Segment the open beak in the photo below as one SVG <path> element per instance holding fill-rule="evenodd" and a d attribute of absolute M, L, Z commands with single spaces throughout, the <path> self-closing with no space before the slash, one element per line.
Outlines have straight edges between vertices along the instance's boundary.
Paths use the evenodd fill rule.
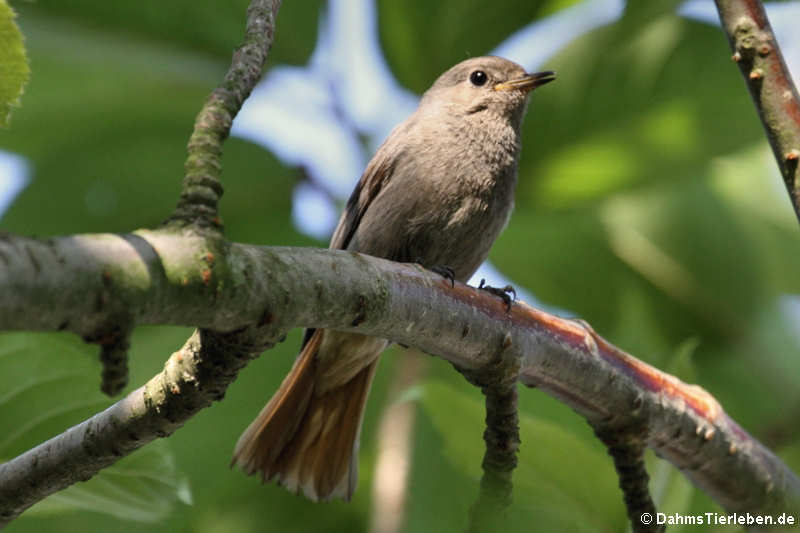
<path fill-rule="evenodd" d="M 497 84 L 492 88 L 496 91 L 519 90 L 529 92 L 540 86 L 555 80 L 555 73 L 552 71 L 537 72 L 539 73 L 528 74 L 520 78 Z"/>

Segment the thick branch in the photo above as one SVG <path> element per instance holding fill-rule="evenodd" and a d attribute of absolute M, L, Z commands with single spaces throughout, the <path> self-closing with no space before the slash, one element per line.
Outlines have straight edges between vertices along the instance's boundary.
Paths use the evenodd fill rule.
<path fill-rule="evenodd" d="M 763 6 L 759 0 L 715 0 L 723 28 L 727 34 L 734 53 L 733 58 L 739 65 L 765 130 L 797 216 L 800 218 L 800 177 L 798 173 L 798 160 L 800 156 L 800 99 L 768 20 Z"/>
<path fill-rule="evenodd" d="M 559 318 L 517 303 L 508 314 L 501 299 L 458 283 L 453 289 L 448 281 L 419 268 L 348 252 L 316 249 L 273 248 L 221 243 L 194 235 L 161 231 L 122 235 L 87 235 L 40 241 L 10 236 L 0 240 L 0 330 L 68 330 L 84 334 L 124 309 L 136 323 L 193 325 L 218 331 L 237 331 L 253 325 L 268 342 L 292 327 L 324 327 L 385 337 L 439 355 L 465 370 L 485 368 L 493 362 L 501 346 L 509 356 L 520 361 L 520 382 L 538 387 L 567 403 L 594 425 L 614 427 L 642 427 L 646 444 L 679 468 L 727 510 L 765 514 L 800 511 L 800 480 L 784 463 L 731 420 L 713 397 L 699 387 L 685 384 L 619 350 L 582 323 Z M 0 467 L 0 502 L 23 489 L 24 479 L 9 482 L 9 472 L 36 471 L 42 479 L 50 479 L 44 465 L 80 464 L 84 478 L 108 464 L 105 460 L 95 464 L 80 449 L 104 448 L 107 430 L 119 436 L 131 427 L 139 439 L 146 439 L 137 420 L 112 417 L 113 425 L 107 428 L 93 424 L 77 449 L 66 445 L 70 432 Z M 170 424 L 182 424 L 197 407 L 194 396 L 179 394 L 171 399 L 182 408 L 168 410 Z M 130 395 L 111 410 L 118 410 L 136 399 Z M 166 416 L 163 411 L 147 417 Z"/>
<path fill-rule="evenodd" d="M 231 65 L 221 85 L 212 92 L 198 115 L 188 145 L 188 156 L 185 166 L 185 175 L 180 199 L 171 220 L 196 223 L 206 226 L 221 227 L 217 212 L 217 205 L 223 191 L 220 181 L 222 145 L 229 133 L 234 118 L 258 81 L 273 42 L 276 15 L 282 0 L 252 0 L 247 12 L 246 32 L 243 44 L 234 52 Z"/>

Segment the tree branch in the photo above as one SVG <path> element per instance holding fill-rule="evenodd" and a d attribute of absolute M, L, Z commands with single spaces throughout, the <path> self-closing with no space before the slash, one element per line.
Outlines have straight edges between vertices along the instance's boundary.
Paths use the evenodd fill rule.
<path fill-rule="evenodd" d="M 47 496 L 80 481 L 88 480 L 97 473 L 156 438 L 170 435 L 199 410 L 222 398 L 227 387 L 250 359 L 272 345 L 266 336 L 257 344 L 241 344 L 240 338 L 232 345 L 230 336 L 211 334 L 197 330 L 181 349 L 170 357 L 163 371 L 147 383 L 104 411 L 0 466 L 0 527 L 4 526 L 32 505 Z"/>
<path fill-rule="evenodd" d="M 242 45 L 234 52 L 231 65 L 221 85 L 212 92 L 198 115 L 187 147 L 188 153 L 182 190 L 179 201 L 170 221 L 196 224 L 205 227 L 222 227 L 217 212 L 217 205 L 223 191 L 220 180 L 222 145 L 229 133 L 234 118 L 258 81 L 273 42 L 275 21 L 281 0 L 252 0 L 248 8 L 245 37 Z"/>
<path fill-rule="evenodd" d="M 507 335 L 495 350 L 494 360 L 487 366 L 477 369 L 456 368 L 470 383 L 480 388 L 485 397 L 486 427 L 484 438 L 486 449 L 482 463 L 483 473 L 477 499 L 470 512 L 468 531 L 478 532 L 503 529 L 504 510 L 512 504 L 513 488 L 513 472 L 517 465 L 517 453 L 520 443 L 517 386 L 520 372 L 520 358 L 508 349 L 512 346 L 511 336 Z"/>
<path fill-rule="evenodd" d="M 800 99 L 768 20 L 763 6 L 759 0 L 715 0 L 722 24 L 734 52 L 733 59 L 738 64 L 749 90 L 765 130 L 797 216 L 800 220 L 800 177 L 798 173 L 798 161 L 800 157 Z"/>
<path fill-rule="evenodd" d="M 502 529 L 506 509 L 511 505 L 513 496 L 513 472 L 517 465 L 517 452 L 520 444 L 518 407 L 516 382 L 499 386 L 494 386 L 484 389 L 486 412 L 486 428 L 484 435 L 486 449 L 482 463 L 483 473 L 480 483 L 478 497 L 470 511 L 468 532 L 496 531 Z"/>
<path fill-rule="evenodd" d="M 641 518 L 646 515 L 656 517 L 656 509 L 648 487 L 649 478 L 644 462 L 645 439 L 646 432 L 637 427 L 629 428 L 621 428 L 606 426 L 594 426 L 595 434 L 607 448 L 609 454 L 612 458 L 619 480 L 619 485 L 622 490 L 628 516 L 634 533 L 660 533 L 665 531 L 665 525 L 659 525 L 655 520 L 646 521 Z"/>
<path fill-rule="evenodd" d="M 141 388 L 106 411 L 0 467 L 0 514 L 7 521 L 37 500 L 77 480 L 64 475 L 63 468 L 75 469 L 84 480 L 133 449 L 134 442 L 145 442 L 173 431 L 212 399 L 219 398 L 238 369 L 254 354 L 293 327 L 320 327 L 379 336 L 437 354 L 467 371 L 490 367 L 501 347 L 506 357 L 520 362 L 519 379 L 523 384 L 538 387 L 569 405 L 594 425 L 642 428 L 641 439 L 661 456 L 672 462 L 727 510 L 765 514 L 800 511 L 800 480 L 785 464 L 727 416 L 716 400 L 700 387 L 685 384 L 614 347 L 581 322 L 559 318 L 519 303 L 508 312 L 499 298 L 459 283 L 452 289 L 449 282 L 420 268 L 344 251 L 249 246 L 233 243 L 223 246 L 216 239 L 164 230 L 126 235 L 84 235 L 43 241 L 6 236 L 0 243 L 0 330 L 69 330 L 82 335 L 123 308 L 140 324 L 190 324 L 231 334 L 222 336 L 230 354 L 215 340 L 210 357 L 197 356 L 203 363 L 179 366 L 186 350 L 201 353 L 207 332 L 200 334 L 200 348 L 195 344 L 172 356 L 163 374 L 150 382 L 144 390 L 158 389 L 169 407 L 150 401 Z"/>

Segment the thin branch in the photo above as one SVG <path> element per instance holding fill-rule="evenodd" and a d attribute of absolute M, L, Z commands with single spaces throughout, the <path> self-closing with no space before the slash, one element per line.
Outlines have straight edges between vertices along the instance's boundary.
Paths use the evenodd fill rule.
<path fill-rule="evenodd" d="M 482 463 L 483 473 L 477 499 L 470 511 L 468 530 L 476 532 L 501 529 L 505 516 L 505 511 L 512 503 L 513 487 L 512 476 L 517 464 L 517 452 L 520 444 L 517 387 L 520 369 L 520 361 L 510 349 L 512 344 L 510 335 L 504 338 L 502 343 L 496 348 L 494 360 L 488 365 L 477 369 L 456 368 L 470 383 L 480 388 L 484 395 L 486 412 L 484 438 L 486 449 Z"/>
<path fill-rule="evenodd" d="M 223 352 L 212 373 L 231 375 L 236 371 L 227 365 L 258 351 L 260 342 L 272 342 L 291 327 L 322 327 L 379 336 L 441 356 L 461 368 L 471 370 L 489 367 L 503 345 L 505 356 L 520 361 L 520 382 L 538 387 L 569 405 L 594 425 L 647 428 L 645 443 L 672 463 L 727 510 L 765 514 L 800 511 L 800 480 L 783 462 L 730 419 L 715 399 L 700 387 L 685 384 L 614 347 L 581 322 L 559 318 L 519 303 L 508 312 L 500 298 L 458 283 L 453 287 L 439 276 L 415 267 L 348 252 L 313 249 L 259 247 L 230 243 L 222 253 L 218 241 L 163 230 L 122 236 L 88 235 L 42 241 L 6 236 L 0 243 L 0 330 L 70 330 L 82 335 L 122 305 L 139 324 L 192 324 L 218 331 L 258 332 L 251 350 L 237 350 L 233 357 Z M 52 479 L 68 464 L 87 479 L 117 455 L 97 461 L 86 450 L 107 449 L 116 437 L 133 433 L 142 441 L 166 434 L 161 424 L 139 424 L 140 417 L 180 426 L 202 405 L 193 394 L 170 395 L 171 407 L 162 411 L 137 399 L 136 392 L 110 409 L 112 413 L 129 413 L 128 404 L 145 405 L 134 417 L 110 416 L 91 422 L 78 443 L 73 429 L 0 467 L 0 513 L 14 512 L 21 503 L 3 507 L 17 493 L 32 494 L 26 489 L 31 478 L 17 473 L 35 473 L 36 480 Z M 189 367 L 186 384 L 216 378 L 194 374 Z M 94 295 L 107 290 L 106 305 L 94 306 Z M 214 394 L 219 398 L 226 383 L 214 382 Z M 113 447 L 121 456 L 130 451 L 126 445 Z M 102 281 L 103 270 L 110 272 L 110 281 Z"/>
<path fill-rule="evenodd" d="M 193 132 L 188 143 L 188 156 L 185 166 L 185 175 L 180 199 L 170 221 L 198 224 L 205 227 L 222 227 L 217 212 L 217 204 L 224 190 L 220 181 L 222 145 L 229 133 L 234 118 L 258 81 L 273 42 L 275 21 L 281 0 L 252 0 L 247 12 L 246 32 L 243 44 L 234 52 L 231 65 L 221 85 L 212 92 L 197 117 Z"/>
<path fill-rule="evenodd" d="M 101 344 L 100 362 L 103 368 L 101 376 L 101 391 L 110 397 L 119 394 L 128 383 L 128 350 L 130 346 L 130 338 L 128 332 L 120 331 L 118 335 Z"/>
<path fill-rule="evenodd" d="M 251 331 L 225 336 L 196 331 L 181 349 L 170 357 L 164 369 L 146 384 L 107 409 L 10 461 L 0 466 L 0 529 L 39 500 L 79 481 L 88 480 L 97 473 L 156 438 L 169 436 L 199 410 L 222 398 L 225 390 L 243 366 L 261 351 L 272 346 L 271 338 L 258 336 L 259 342 L 252 342 L 257 336 Z"/>
<path fill-rule="evenodd" d="M 798 161 L 800 157 L 800 98 L 786 65 L 762 4 L 759 0 L 715 0 L 722 24 L 733 50 L 733 60 L 738 64 L 764 127 L 796 214 L 800 220 L 800 176 L 798 172 Z"/>
<path fill-rule="evenodd" d="M 637 427 L 629 428 L 619 428 L 607 426 L 594 426 L 595 434 L 604 444 L 613 460 L 629 519 L 634 533 L 661 533 L 666 530 L 664 525 L 659 525 L 656 516 L 656 510 L 648 486 L 649 479 L 644 462 L 645 441 L 646 429 Z"/>
<path fill-rule="evenodd" d="M 486 449 L 482 463 L 483 473 L 480 483 L 478 497 L 470 510 L 468 531 L 473 532 L 495 531 L 500 529 L 506 518 L 505 513 L 512 502 L 513 490 L 512 476 L 517 464 L 517 452 L 520 444 L 517 393 L 516 383 L 508 385 L 494 386 L 484 390 L 486 409 L 486 428 L 484 435 Z"/>

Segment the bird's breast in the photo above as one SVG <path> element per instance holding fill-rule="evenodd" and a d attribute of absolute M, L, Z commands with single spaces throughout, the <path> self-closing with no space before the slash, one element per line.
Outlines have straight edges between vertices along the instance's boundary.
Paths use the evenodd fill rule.
<path fill-rule="evenodd" d="M 412 127 L 395 165 L 391 177 L 364 215 L 348 248 L 399 261 L 421 262 L 425 267 L 444 266 L 452 268 L 457 279 L 465 282 L 485 259 L 494 241 L 507 223 L 513 204 L 519 146 L 517 133 L 513 127 L 495 122 L 485 129 L 480 123 L 460 124 L 440 122 L 433 128 Z"/>

